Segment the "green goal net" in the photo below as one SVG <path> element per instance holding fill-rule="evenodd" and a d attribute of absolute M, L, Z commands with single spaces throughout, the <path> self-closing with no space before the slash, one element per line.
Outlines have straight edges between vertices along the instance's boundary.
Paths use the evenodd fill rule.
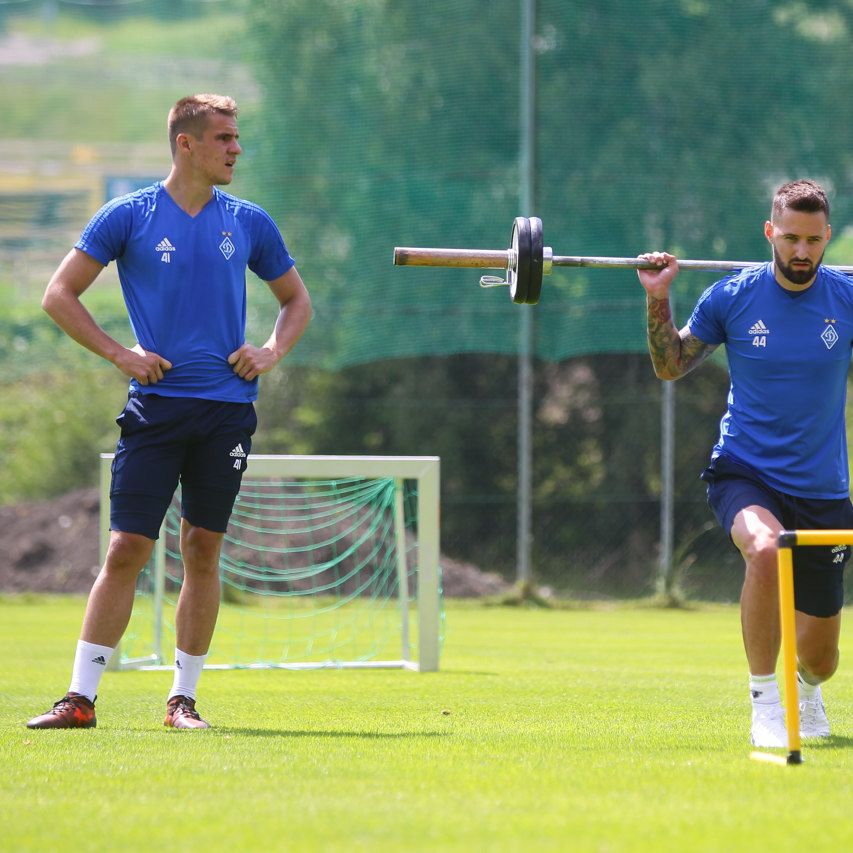
<path fill-rule="evenodd" d="M 375 667 L 437 670 L 442 616 L 438 555 L 438 460 L 431 457 L 337 457 L 251 456 L 224 540 L 220 561 L 222 597 L 219 619 L 207 663 L 208 668 L 266 668 Z M 116 664 L 119 669 L 167 669 L 175 643 L 175 611 L 183 576 L 179 551 L 180 495 L 178 490 L 165 518 L 152 560 L 139 577 L 131 622 L 123 638 Z M 111 454 L 102 455 L 102 550 L 108 541 L 108 503 Z"/>

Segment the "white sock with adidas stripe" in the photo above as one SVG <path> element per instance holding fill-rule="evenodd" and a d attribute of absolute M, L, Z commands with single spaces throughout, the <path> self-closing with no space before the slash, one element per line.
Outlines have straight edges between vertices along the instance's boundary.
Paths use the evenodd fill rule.
<path fill-rule="evenodd" d="M 86 697 L 94 703 L 100 680 L 114 651 L 112 648 L 79 640 L 77 646 L 69 691 L 77 693 Z"/>
<path fill-rule="evenodd" d="M 175 667 L 173 683 L 168 699 L 178 694 L 194 700 L 196 696 L 196 689 L 207 655 L 190 655 L 176 648 L 175 653 Z"/>

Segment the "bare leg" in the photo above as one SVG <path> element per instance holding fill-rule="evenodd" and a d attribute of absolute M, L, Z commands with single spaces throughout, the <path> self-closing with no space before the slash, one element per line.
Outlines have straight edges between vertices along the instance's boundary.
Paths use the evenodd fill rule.
<path fill-rule="evenodd" d="M 832 676 L 838 665 L 839 653 L 838 646 L 841 618 L 840 613 L 830 617 L 817 617 L 797 611 L 796 616 L 799 679 L 797 692 L 799 697 L 801 737 L 806 738 L 828 737 L 831 733 L 822 698 L 818 685 Z"/>
<path fill-rule="evenodd" d="M 833 675 L 838 665 L 839 657 L 839 641 L 841 621 L 841 613 L 826 618 L 813 616 L 798 611 L 796 613 L 798 658 L 802 669 L 809 675 L 808 681 L 815 683 L 825 681 Z"/>
<path fill-rule="evenodd" d="M 97 697 L 97 690 L 111 651 L 115 649 L 127 627 L 131 615 L 137 578 L 152 552 L 154 541 L 142 535 L 111 530 L 106 558 L 89 595 L 67 695 L 48 712 L 32 719 L 27 724 L 29 728 L 90 728 L 96 726 L 94 703 Z M 98 647 L 99 657 L 92 657 L 92 645 Z"/>
<path fill-rule="evenodd" d="M 778 606 L 778 533 L 783 529 L 781 524 L 767 509 L 757 506 L 750 506 L 738 513 L 732 527 L 732 538 L 744 557 L 746 569 L 741 598 L 741 617 L 745 649 L 750 670 L 754 675 L 769 674 L 775 672 L 781 640 Z M 838 648 L 841 614 L 825 618 L 812 616 L 798 611 L 796 615 L 798 657 L 803 668 L 818 680 L 826 680 L 835 672 L 839 657 Z"/>
<path fill-rule="evenodd" d="M 745 575 L 741 598 L 741 619 L 744 645 L 750 672 L 754 675 L 765 675 L 775 672 L 781 641 L 781 632 L 779 620 L 777 554 L 778 550 L 778 533 L 783 529 L 781 524 L 766 508 L 750 505 L 736 515 L 731 532 L 732 538 L 745 560 Z"/>
<path fill-rule="evenodd" d="M 113 648 L 117 646 L 129 622 L 132 610 L 137 577 L 152 553 L 155 541 L 139 534 L 112 531 L 106 559 L 89 595 L 80 638 L 84 641 Z"/>
<path fill-rule="evenodd" d="M 176 614 L 176 645 L 182 651 L 191 655 L 203 655 L 208 652 L 218 614 L 220 600 L 219 555 L 224 534 L 194 526 L 181 519 L 181 551 L 184 567 L 184 580 L 179 597 Z"/>

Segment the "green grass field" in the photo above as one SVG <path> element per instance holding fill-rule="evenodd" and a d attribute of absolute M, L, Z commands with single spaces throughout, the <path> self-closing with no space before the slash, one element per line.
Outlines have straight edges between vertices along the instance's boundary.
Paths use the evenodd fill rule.
<path fill-rule="evenodd" d="M 175 732 L 160 724 L 171 673 L 107 673 L 102 684 L 97 730 L 29 732 L 23 724 L 65 690 L 82 608 L 81 599 L 0 599 L 0 638 L 4 652 L 0 672 L 0 826 L 4 850 L 152 850 L 663 850 L 846 849 L 853 834 L 848 810 L 853 749 L 853 670 L 845 666 L 825 691 L 835 733 L 827 743 L 804 749 L 804 766 L 778 767 L 748 760 L 748 703 L 735 607 L 677 611 L 645 607 L 572 610 L 528 610 L 449 603 L 442 670 L 432 674 L 379 671 L 224 671 L 205 673 L 198 706 L 216 727 L 208 732 Z M 842 663 L 851 659 L 849 640 L 842 649 Z"/>

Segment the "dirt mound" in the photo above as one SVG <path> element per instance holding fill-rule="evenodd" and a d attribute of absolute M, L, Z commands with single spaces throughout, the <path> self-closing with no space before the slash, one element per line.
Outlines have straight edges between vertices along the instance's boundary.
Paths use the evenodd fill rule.
<path fill-rule="evenodd" d="M 512 587 L 499 574 L 492 572 L 484 572 L 473 564 L 461 562 L 442 555 L 440 561 L 444 596 L 462 598 L 474 598 L 498 595 L 506 592 Z"/>
<path fill-rule="evenodd" d="M 84 489 L 75 491 L 53 500 L 0 507 L 0 592 L 24 592 L 87 593 L 99 568 L 99 494 L 97 489 Z M 497 573 L 483 572 L 474 565 L 442 556 L 440 560 L 444 593 L 448 597 L 477 597 L 499 594 L 509 587 Z"/>
<path fill-rule="evenodd" d="M 0 507 L 0 591 L 9 592 L 33 591 L 42 592 L 88 592 L 99 567 L 99 498 L 97 489 L 76 490 L 52 501 Z"/>

